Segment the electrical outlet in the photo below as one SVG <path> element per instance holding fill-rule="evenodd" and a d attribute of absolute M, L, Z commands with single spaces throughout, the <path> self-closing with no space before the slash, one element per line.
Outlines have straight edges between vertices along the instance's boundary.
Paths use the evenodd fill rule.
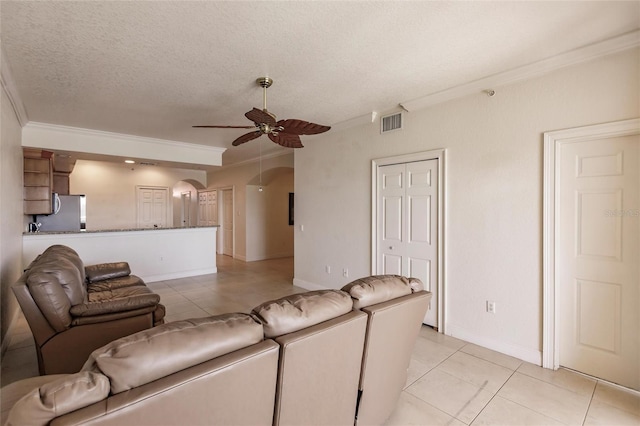
<path fill-rule="evenodd" d="M 487 301 L 486 304 L 486 309 L 488 313 L 496 314 L 496 302 L 494 301 Z"/>
<path fill-rule="evenodd" d="M 345 268 L 343 270 L 343 277 L 348 277 L 349 275 L 348 270 L 349 269 Z"/>
<path fill-rule="evenodd" d="M 328 274 L 332 273 L 331 272 L 331 267 L 328 265 L 326 265 L 325 268 L 325 272 Z"/>

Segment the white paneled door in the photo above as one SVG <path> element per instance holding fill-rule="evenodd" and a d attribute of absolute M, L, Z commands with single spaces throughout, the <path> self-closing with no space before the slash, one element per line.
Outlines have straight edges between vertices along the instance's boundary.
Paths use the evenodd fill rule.
<path fill-rule="evenodd" d="M 167 226 L 168 192 L 168 188 L 146 187 L 137 187 L 137 222 L 139 228 L 163 228 Z"/>
<path fill-rule="evenodd" d="M 437 160 L 427 160 L 379 167 L 378 176 L 378 242 L 377 266 L 379 274 L 394 274 L 418 278 L 423 282 L 426 290 L 433 293 L 430 307 L 423 323 L 436 327 L 438 326 L 437 298 L 437 274 L 438 260 L 437 241 L 438 183 Z"/>
<path fill-rule="evenodd" d="M 640 136 L 634 135 L 571 143 L 561 145 L 560 157 L 558 213 L 558 274 L 560 313 L 560 365 L 635 389 L 640 390 L 640 210 Z"/>

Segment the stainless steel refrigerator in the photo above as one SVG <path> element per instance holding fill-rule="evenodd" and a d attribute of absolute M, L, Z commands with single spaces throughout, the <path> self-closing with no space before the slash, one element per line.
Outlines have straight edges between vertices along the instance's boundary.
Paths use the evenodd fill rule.
<path fill-rule="evenodd" d="M 86 231 L 86 199 L 85 195 L 59 195 L 54 193 L 54 214 L 48 215 L 38 215 L 37 220 L 40 224 L 39 231 Z"/>

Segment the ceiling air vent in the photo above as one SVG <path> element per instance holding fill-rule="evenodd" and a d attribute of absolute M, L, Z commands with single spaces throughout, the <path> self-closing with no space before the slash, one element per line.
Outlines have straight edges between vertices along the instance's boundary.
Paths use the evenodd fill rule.
<path fill-rule="evenodd" d="M 381 133 L 385 133 L 393 131 L 402 129 L 402 111 L 394 114 L 381 117 Z"/>
<path fill-rule="evenodd" d="M 150 162 L 146 162 L 142 161 L 138 163 L 139 165 L 152 166 L 157 166 L 157 163 Z"/>

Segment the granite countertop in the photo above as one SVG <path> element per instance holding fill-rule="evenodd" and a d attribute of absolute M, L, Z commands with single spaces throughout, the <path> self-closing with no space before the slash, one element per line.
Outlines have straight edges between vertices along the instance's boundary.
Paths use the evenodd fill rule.
<path fill-rule="evenodd" d="M 74 231 L 49 231 L 27 232 L 23 232 L 23 235 L 42 235 L 65 234 L 86 234 L 95 233 L 118 232 L 145 231 L 170 230 L 177 230 L 199 228 L 216 228 L 221 225 L 207 225 L 205 226 L 197 226 L 175 227 L 153 228 L 132 228 L 112 229 L 96 230 Z"/>

